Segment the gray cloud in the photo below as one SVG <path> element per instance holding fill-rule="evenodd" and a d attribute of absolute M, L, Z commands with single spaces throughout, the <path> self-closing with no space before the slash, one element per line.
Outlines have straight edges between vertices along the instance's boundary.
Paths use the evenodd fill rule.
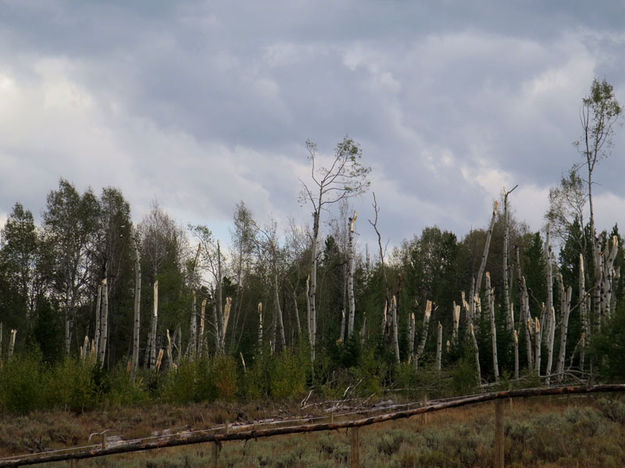
<path fill-rule="evenodd" d="M 303 141 L 312 137 L 327 154 L 346 133 L 362 143 L 368 165 L 374 166 L 373 185 L 382 209 L 383 232 L 396 244 L 433 223 L 461 234 L 486 224 L 491 203 L 505 185 L 521 184 L 513 202 L 534 230 L 540 228 L 548 190 L 579 157 L 571 144 L 579 135 L 578 107 L 595 74 L 610 80 L 624 103 L 625 76 L 621 64 L 625 39 L 622 2 L 609 2 L 601 8 L 586 2 L 527 2 L 514 6 L 506 2 L 335 2 L 289 1 L 253 2 L 243 7 L 227 2 L 85 2 L 0 0 L 0 126 L 8 131 L 0 133 L 0 213 L 6 213 L 17 199 L 38 214 L 59 177 L 67 177 L 81 188 L 117 185 L 128 198 L 139 220 L 155 198 L 181 223 L 206 223 L 225 235 L 235 203 L 243 199 L 259 217 L 275 216 L 284 226 L 289 215 L 307 223 L 309 209 L 297 205 L 298 179 L 308 176 Z M 619 180 L 625 168 L 623 131 L 616 134 L 614 155 L 599 166 L 597 177 L 603 224 L 623 219 L 625 193 Z M 371 211 L 369 196 L 354 202 L 365 220 Z"/>

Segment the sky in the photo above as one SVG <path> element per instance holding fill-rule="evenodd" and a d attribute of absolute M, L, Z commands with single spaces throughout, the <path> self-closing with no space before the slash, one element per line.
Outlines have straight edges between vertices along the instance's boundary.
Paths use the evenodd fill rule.
<path fill-rule="evenodd" d="M 504 187 L 518 186 L 509 199 L 516 218 L 538 231 L 543 226 L 549 191 L 580 157 L 572 142 L 581 137 L 579 111 L 594 77 L 610 81 L 620 102 L 625 104 L 625 1 L 477 1 L 307 0 L 228 1 L 100 0 L 77 2 L 54 0 L 0 0 L 0 223 L 18 200 L 40 220 L 48 194 L 65 177 L 81 191 L 111 186 L 122 190 L 138 223 L 156 202 L 181 225 L 205 224 L 220 237 L 228 239 L 235 204 L 243 200 L 261 225 L 274 219 L 285 229 L 291 218 L 300 224 L 310 223 L 311 207 L 297 203 L 302 182 L 310 183 L 305 140 L 315 141 L 322 157 L 331 158 L 337 143 L 347 135 L 360 143 L 380 209 L 379 228 L 386 241 L 395 246 L 433 224 L 462 236 L 472 229 L 487 227 L 493 200 L 499 198 Z M 599 229 L 625 224 L 625 129 L 618 127 L 610 157 L 602 161 L 594 173 L 595 212 Z M 366 220 L 373 218 L 371 192 L 351 202 L 359 214 L 360 243 L 374 243 L 375 234 Z"/>

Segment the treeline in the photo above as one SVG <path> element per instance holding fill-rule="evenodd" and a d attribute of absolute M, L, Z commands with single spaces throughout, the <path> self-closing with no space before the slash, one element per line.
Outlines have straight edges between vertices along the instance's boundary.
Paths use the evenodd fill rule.
<path fill-rule="evenodd" d="M 106 187 L 99 196 L 89 190 L 81 194 L 67 180 L 61 180 L 58 188 L 50 192 L 40 227 L 30 212 L 17 202 L 3 230 L 0 254 L 0 319 L 2 323 L 2 357 L 37 350 L 44 362 L 55 363 L 67 356 L 97 361 L 105 370 L 121 364 L 131 372 L 137 368 L 175 369 L 183 359 L 230 354 L 242 370 L 263 356 L 310 349 L 310 325 L 307 321 L 307 284 L 310 280 L 311 244 L 308 229 L 294 226 L 280 234 L 275 223 L 261 228 L 243 202 L 235 208 L 230 248 L 222 248 L 207 226 L 182 228 L 157 205 L 138 225 L 133 225 L 129 205 L 119 190 Z M 350 230 L 359 227 L 344 207 L 332 222 L 330 232 L 323 236 L 318 260 L 317 333 L 314 379 L 334 379 L 338 370 L 357 367 L 365 361 L 386 368 L 382 383 L 392 385 L 395 362 L 409 362 L 418 373 L 421 366 L 443 368 L 470 361 L 485 382 L 527 370 L 544 376 L 555 372 L 561 349 L 567 368 L 589 371 L 592 360 L 587 356 L 592 336 L 613 333 L 611 322 L 621 308 L 624 282 L 618 273 L 624 258 L 616 250 L 621 240 L 617 228 L 598 236 L 599 255 L 580 255 L 579 248 L 591 232 L 573 223 L 556 258 L 546 238 L 510 218 L 507 209 L 494 209 L 490 227 L 473 231 L 459 241 L 455 234 L 432 226 L 405 242 L 384 260 L 367 252 L 354 255 L 353 284 L 355 311 L 351 338 L 345 322 L 350 306 Z M 598 309 L 592 304 L 596 272 L 601 276 Z M 604 263 L 605 275 L 594 266 L 593 259 Z"/>
<path fill-rule="evenodd" d="M 451 232 L 430 226 L 389 253 L 377 220 L 381 213 L 375 197 L 367 224 L 349 208 L 349 198 L 368 193 L 370 169 L 362 164 L 361 146 L 346 136 L 337 146 L 333 157 L 321 158 L 314 143 L 305 144 L 311 166 L 310 180 L 302 184 L 301 203 L 312 210 L 312 225 L 279 228 L 273 220 L 262 226 L 242 201 L 235 207 L 230 239 L 217 239 L 207 225 L 182 227 L 157 205 L 135 226 L 129 204 L 118 189 L 80 192 L 66 179 L 49 193 L 40 225 L 36 225 L 32 213 L 17 202 L 2 230 L 0 250 L 0 365 L 20 354 L 48 366 L 76 364 L 90 368 L 94 386 L 107 372 L 122 369 L 134 385 L 148 385 L 153 395 L 162 395 L 161 374 L 169 374 L 168 381 L 187 375 L 179 390 L 196 388 L 195 383 L 212 379 L 225 385 L 229 396 L 287 396 L 311 387 L 379 392 L 382 388 L 412 387 L 429 372 L 454 378 L 457 391 L 467 391 L 481 385 L 528 376 L 550 383 L 573 379 L 625 377 L 621 348 L 625 345 L 621 238 L 616 225 L 610 232 L 599 232 L 595 225 L 592 192 L 594 171 L 611 146 L 612 127 L 622 111 L 608 82 L 593 81 L 590 95 L 582 100 L 582 137 L 577 147 L 583 159 L 550 191 L 545 230 L 534 233 L 510 214 L 514 190 L 505 190 L 494 204 L 490 224 L 459 239 Z M 377 235 L 377 248 L 357 249 L 356 235 L 370 228 Z M 12 378 L 0 371 L 0 396 Z M 201 399 L 202 391 L 193 391 L 193 399 Z"/>

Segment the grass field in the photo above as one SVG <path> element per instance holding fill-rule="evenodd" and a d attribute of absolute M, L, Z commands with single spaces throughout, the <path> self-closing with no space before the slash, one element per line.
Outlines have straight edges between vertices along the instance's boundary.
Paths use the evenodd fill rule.
<path fill-rule="evenodd" d="M 625 467 L 625 401 L 622 397 L 602 395 L 537 398 L 505 402 L 506 466 Z M 261 404 L 238 407 L 232 404 L 177 407 L 164 406 L 109 411 L 76 415 L 69 413 L 42 413 L 20 418 L 1 417 L 0 447 L 3 455 L 19 453 L 45 448 L 79 445 L 85 443 L 89 433 L 107 429 L 126 438 L 148 435 L 154 430 L 199 428 L 222 422 L 296 413 L 295 407 Z M 422 466 L 463 467 L 467 466 L 492 467 L 494 431 L 494 403 L 486 403 L 469 407 L 448 410 L 360 429 L 360 460 L 363 467 L 405 467 Z M 219 462 L 221 467 L 313 467 L 346 466 L 350 459 L 350 435 L 346 430 L 279 437 L 267 439 L 225 443 L 220 451 Z M 196 467 L 212 465 L 213 444 L 200 444 L 140 453 L 113 456 L 80 461 L 77 466 L 158 467 Z M 47 466 L 67 466 L 66 462 Z"/>

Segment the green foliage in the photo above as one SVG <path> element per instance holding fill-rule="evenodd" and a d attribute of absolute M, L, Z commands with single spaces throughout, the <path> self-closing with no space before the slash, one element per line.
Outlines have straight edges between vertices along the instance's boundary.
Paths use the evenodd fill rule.
<path fill-rule="evenodd" d="M 95 408 L 98 402 L 99 396 L 95 378 L 97 373 L 96 369 L 93 364 L 71 358 L 67 358 L 51 369 L 47 376 L 48 405 L 59 408 L 66 409 L 78 412 Z"/>
<path fill-rule="evenodd" d="M 280 399 L 296 398 L 302 396 L 306 390 L 307 367 L 305 362 L 302 362 L 302 357 L 288 351 L 284 351 L 274 359 L 274 367 L 271 379 L 271 385 L 270 390 L 272 398 Z"/>
<path fill-rule="evenodd" d="M 450 372 L 452 379 L 452 387 L 454 394 L 459 395 L 471 394 L 475 391 L 478 385 L 474 359 L 463 359 L 457 363 L 457 364 Z"/>
<path fill-rule="evenodd" d="M 108 405 L 115 407 L 124 407 L 135 406 L 149 402 L 149 394 L 144 385 L 144 381 L 140 376 L 133 381 L 130 375 L 123 366 L 118 366 L 110 372 L 108 376 L 108 392 L 103 397 L 104 402 Z"/>
<path fill-rule="evenodd" d="M 37 356 L 25 355 L 17 355 L 0 367 L 0 409 L 14 413 L 25 414 L 31 411 L 41 408 L 44 404 L 41 393 L 41 386 L 43 373 L 40 360 Z"/>

